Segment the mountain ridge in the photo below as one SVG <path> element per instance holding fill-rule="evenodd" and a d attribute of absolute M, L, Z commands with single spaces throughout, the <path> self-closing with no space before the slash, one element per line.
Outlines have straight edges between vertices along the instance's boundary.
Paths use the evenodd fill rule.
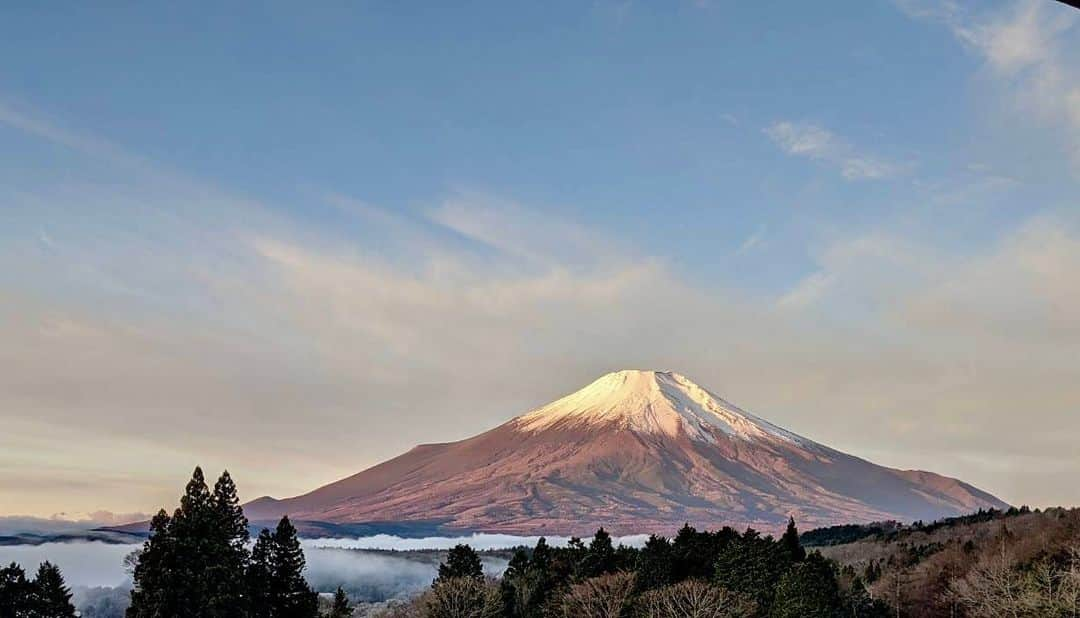
<path fill-rule="evenodd" d="M 671 531 L 686 522 L 704 527 L 751 525 L 769 531 L 793 516 L 810 526 L 883 520 L 929 520 L 987 508 L 1008 508 L 1005 502 L 964 482 L 927 471 L 890 469 L 828 447 L 749 414 L 678 373 L 634 370 L 607 373 L 585 387 L 473 437 L 454 442 L 419 445 L 397 457 L 307 493 L 283 500 L 263 497 L 244 505 L 252 519 L 268 519 L 285 514 L 297 519 L 341 523 L 445 519 L 447 528 L 487 532 L 563 534 L 586 533 L 601 525 L 618 533 Z"/>

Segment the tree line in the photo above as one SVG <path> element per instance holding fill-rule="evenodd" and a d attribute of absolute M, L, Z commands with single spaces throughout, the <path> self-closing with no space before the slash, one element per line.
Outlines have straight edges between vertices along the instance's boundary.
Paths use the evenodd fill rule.
<path fill-rule="evenodd" d="M 775 539 L 749 528 L 741 533 L 729 527 L 704 532 L 686 525 L 671 539 L 653 534 L 641 549 L 616 544 L 602 527 L 588 543 L 575 537 L 564 547 L 549 546 L 543 537 L 534 547 L 517 548 L 501 578 L 486 578 L 479 555 L 466 544 L 450 549 L 431 587 L 413 601 L 389 608 L 387 616 L 445 618 L 546 618 L 551 616 L 613 618 L 698 616 L 702 617 L 827 618 L 843 616 L 874 618 L 889 615 L 887 605 L 870 597 L 861 577 L 816 552 L 806 553 L 793 518 L 782 536 Z M 131 558 L 133 582 L 126 618 L 344 618 L 354 613 L 348 597 L 340 588 L 321 614 L 318 594 L 304 580 L 305 559 L 295 526 L 284 516 L 273 530 L 263 529 L 252 542 L 235 484 L 226 470 L 210 489 L 200 468 L 195 469 L 173 514 L 160 510 L 151 520 L 148 540 Z M 58 568 L 45 562 L 34 580 L 29 582 L 16 564 L 0 571 L 0 618 L 65 618 L 76 615 Z"/>
<path fill-rule="evenodd" d="M 201 469 L 196 467 L 177 508 L 171 516 L 163 509 L 150 521 L 150 535 L 136 559 L 128 618 L 156 618 L 198 616 L 209 618 L 315 618 L 320 617 L 318 595 L 303 578 L 306 562 L 296 529 L 287 516 L 282 518 L 273 531 L 263 528 L 249 549 L 249 529 L 239 501 L 235 484 L 227 471 L 223 472 L 211 490 L 206 483 Z M 352 615 L 347 598 L 340 589 L 328 616 L 336 618 Z"/>
<path fill-rule="evenodd" d="M 71 594 L 58 567 L 47 561 L 41 563 L 34 578 L 28 579 L 22 567 L 15 563 L 0 569 L 0 618 L 74 618 L 77 614 L 71 602 Z"/>
<path fill-rule="evenodd" d="M 741 533 L 727 527 L 711 532 L 684 526 L 673 539 L 653 535 L 641 549 L 614 545 L 609 534 L 600 528 L 588 544 L 576 537 L 565 547 L 551 547 L 542 537 L 535 547 L 517 550 L 500 580 L 485 579 L 478 554 L 466 545 L 459 545 L 450 551 L 430 589 L 415 600 L 390 612 L 394 617 L 457 618 L 538 618 L 557 616 L 588 618 L 684 617 L 735 618 L 769 617 L 784 618 L 882 617 L 890 615 L 887 605 L 870 597 L 859 576 L 814 552 L 809 554 L 803 549 L 794 520 L 790 520 L 786 531 L 778 540 L 749 529 Z"/>

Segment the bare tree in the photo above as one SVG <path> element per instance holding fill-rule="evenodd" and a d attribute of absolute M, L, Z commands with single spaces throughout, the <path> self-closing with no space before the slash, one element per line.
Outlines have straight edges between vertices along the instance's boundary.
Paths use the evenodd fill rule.
<path fill-rule="evenodd" d="M 494 618 L 500 615 L 501 607 L 498 589 L 492 582 L 469 577 L 455 577 L 436 582 L 429 591 L 422 595 L 414 608 L 415 614 L 427 618 Z"/>
<path fill-rule="evenodd" d="M 634 575 L 629 573 L 618 573 L 589 579 L 570 587 L 563 598 L 562 607 L 563 615 L 567 618 L 622 618 L 629 614 L 631 599 L 634 587 Z"/>
<path fill-rule="evenodd" d="M 1031 615 L 1037 615 L 1037 603 L 1030 593 L 1030 582 L 1013 568 L 1012 560 L 1007 549 L 1006 538 L 1002 536 L 998 555 L 985 561 L 968 572 L 965 576 L 950 584 L 949 592 L 960 604 L 966 608 L 969 615 L 978 618 L 998 618 L 1003 617 L 1018 618 Z"/>
<path fill-rule="evenodd" d="M 754 615 L 756 608 L 752 600 L 724 588 L 695 580 L 690 580 L 645 593 L 640 602 L 639 613 L 650 618 L 741 618 Z"/>

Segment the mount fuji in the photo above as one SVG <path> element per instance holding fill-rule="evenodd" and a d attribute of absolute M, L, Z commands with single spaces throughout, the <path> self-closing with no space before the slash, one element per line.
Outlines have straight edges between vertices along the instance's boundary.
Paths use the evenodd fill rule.
<path fill-rule="evenodd" d="M 774 530 L 793 515 L 803 527 L 886 520 L 928 520 L 989 508 L 1008 508 L 1005 502 L 964 482 L 929 472 L 884 467 L 828 447 L 781 428 L 736 407 L 683 376 L 668 372 L 628 370 L 606 374 L 582 389 L 471 438 L 449 443 L 422 445 L 381 464 L 299 496 L 281 500 L 263 497 L 244 505 L 251 520 L 268 520 L 287 514 L 300 521 L 351 524 L 370 522 L 433 522 L 449 530 L 522 534 L 589 534 L 601 525 L 616 533 L 669 532 L 685 523 L 706 528 L 728 525 Z"/>

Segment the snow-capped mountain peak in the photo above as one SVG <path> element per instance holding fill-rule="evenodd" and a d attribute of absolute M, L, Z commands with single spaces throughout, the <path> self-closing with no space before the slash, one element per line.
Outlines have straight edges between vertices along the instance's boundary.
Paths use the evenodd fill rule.
<path fill-rule="evenodd" d="M 865 521 L 932 519 L 969 512 L 979 508 L 1008 508 L 1001 500 L 957 480 L 927 472 L 887 468 L 804 439 L 745 412 L 681 375 L 669 372 L 623 371 L 607 374 L 578 391 L 463 441 L 421 445 L 391 460 L 286 501 L 263 498 L 244 506 L 251 521 L 271 521 L 283 515 L 312 522 L 443 521 L 452 529 L 527 534 L 583 534 L 602 526 L 620 533 L 673 532 L 686 523 L 700 527 L 714 527 L 719 523 L 770 530 L 781 529 L 792 515 L 808 527 Z"/>
<path fill-rule="evenodd" d="M 606 374 L 580 390 L 517 418 L 518 428 L 527 431 L 539 431 L 556 426 L 607 425 L 611 424 L 642 434 L 659 434 L 675 437 L 682 433 L 695 440 L 713 442 L 719 433 L 744 440 L 782 440 L 799 444 L 811 444 L 808 440 L 780 428 L 740 409 L 677 373 L 645 370 L 623 370 Z"/>

